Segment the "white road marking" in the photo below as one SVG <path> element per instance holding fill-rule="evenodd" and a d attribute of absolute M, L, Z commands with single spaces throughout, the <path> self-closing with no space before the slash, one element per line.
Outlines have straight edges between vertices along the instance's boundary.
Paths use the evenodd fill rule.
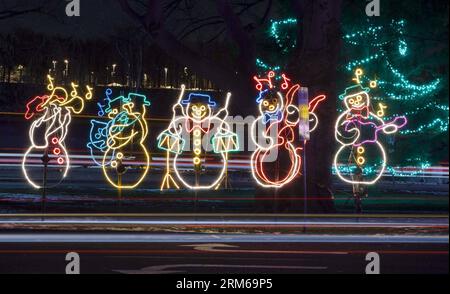
<path fill-rule="evenodd" d="M 349 252 L 339 251 L 326 251 L 300 250 L 251 250 L 230 249 L 233 248 L 239 248 L 239 246 L 224 244 L 195 244 L 191 245 L 180 245 L 186 247 L 193 247 L 194 250 L 210 252 L 227 253 L 246 253 L 269 254 L 310 254 L 331 255 L 345 255 Z"/>
<path fill-rule="evenodd" d="M 325 266 L 286 266 L 250 265 L 235 265 L 213 264 L 174 264 L 172 265 L 163 265 L 146 267 L 141 269 L 135 270 L 113 270 L 113 271 L 125 274 L 163 274 L 182 273 L 187 272 L 182 270 L 174 270 L 177 268 L 224 268 L 257 269 L 269 269 L 292 270 L 325 270 L 329 268 Z"/>

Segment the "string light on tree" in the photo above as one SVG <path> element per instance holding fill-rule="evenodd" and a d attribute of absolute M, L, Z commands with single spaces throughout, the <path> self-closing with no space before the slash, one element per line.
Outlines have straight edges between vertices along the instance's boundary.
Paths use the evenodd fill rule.
<path fill-rule="evenodd" d="M 388 176 L 401 177 L 413 177 L 421 175 L 425 172 L 427 168 L 431 167 L 431 163 L 422 163 L 419 167 L 412 170 L 407 170 L 403 167 L 399 167 L 387 166 L 385 168 L 384 175 Z M 334 165 L 332 171 L 334 175 L 337 175 L 337 169 L 341 175 L 352 175 L 355 170 L 355 166 L 342 165 L 338 165 L 336 168 Z M 375 165 L 367 166 L 368 165 L 361 167 L 363 174 L 367 176 L 374 176 L 379 173 L 379 172 L 382 167 L 381 165 Z M 417 159 L 413 162 L 421 161 L 421 159 Z"/>
<path fill-rule="evenodd" d="M 357 67 L 362 66 L 366 68 L 367 72 L 378 72 L 383 78 L 377 80 L 378 85 L 377 90 L 373 91 L 372 100 L 379 102 L 390 100 L 389 107 L 385 119 L 390 120 L 406 115 L 410 118 L 408 128 L 398 131 L 403 136 L 408 136 L 407 140 L 421 140 L 421 138 L 430 138 L 417 148 L 408 148 L 406 141 L 392 139 L 388 141 L 390 145 L 391 160 L 397 165 L 415 165 L 419 167 L 430 163 L 434 164 L 444 159 L 439 153 L 429 152 L 438 141 L 448 145 L 448 139 L 444 138 L 448 130 L 449 117 L 448 104 L 448 83 L 435 73 L 441 72 L 434 58 L 444 57 L 445 53 L 440 54 L 438 48 L 434 48 L 432 44 L 419 42 L 417 37 L 412 36 L 418 32 L 407 32 L 408 26 L 406 20 L 394 20 L 386 25 L 370 25 L 366 28 L 354 31 L 354 23 L 352 23 L 351 32 L 343 36 L 345 55 L 353 57 L 344 66 L 345 70 L 351 72 Z M 362 83 L 367 84 L 375 77 L 368 75 L 364 75 L 360 77 Z M 419 158 L 418 153 L 427 155 L 413 163 L 406 160 L 408 158 Z M 427 52 L 434 52 L 432 58 L 423 56 L 414 56 L 421 54 L 427 54 Z"/>
<path fill-rule="evenodd" d="M 297 19 L 293 18 L 287 18 L 279 21 L 271 20 L 270 36 L 274 39 L 277 45 L 281 48 L 285 50 L 292 48 L 295 48 L 296 44 L 296 39 L 291 36 L 285 31 L 294 28 L 295 30 L 297 23 Z M 285 28 L 282 32 L 281 28 Z"/>
<path fill-rule="evenodd" d="M 343 39 L 347 44 L 358 47 L 373 48 L 374 52 L 363 58 L 348 62 L 345 68 L 349 71 L 353 71 L 353 69 L 364 65 L 366 68 L 370 63 L 379 66 L 381 61 L 384 66 L 389 70 L 393 77 L 393 81 L 385 80 L 380 80 L 379 83 L 380 88 L 386 91 L 385 95 L 391 99 L 402 100 L 410 100 L 427 95 L 438 89 L 442 80 L 438 78 L 428 83 L 419 85 L 412 82 L 398 69 L 394 67 L 388 49 L 390 44 L 397 41 L 398 45 L 397 49 L 401 58 L 407 56 L 408 49 L 408 45 L 405 38 L 406 33 L 405 28 L 406 23 L 403 19 L 399 21 L 393 21 L 389 26 L 371 26 L 365 30 L 350 34 L 345 35 Z M 362 82 L 366 82 L 371 79 L 367 77 L 362 77 Z M 397 38 L 393 42 L 392 35 Z M 393 33 L 388 34 L 389 30 Z"/>
<path fill-rule="evenodd" d="M 282 62 L 282 57 L 288 53 L 291 49 L 296 47 L 297 43 L 296 36 L 297 19 L 293 18 L 287 18 L 280 20 L 271 20 L 271 23 L 268 36 L 269 36 L 269 40 L 273 40 L 275 46 L 282 50 L 277 51 L 277 55 L 276 62 L 280 64 L 274 65 L 269 65 L 269 63 L 261 58 L 256 58 L 256 64 L 261 72 L 273 71 L 277 73 L 281 71 L 283 60 Z"/>
<path fill-rule="evenodd" d="M 278 66 L 276 66 L 272 67 L 262 61 L 261 59 L 257 58 L 256 61 L 256 65 L 260 68 L 265 71 L 269 71 L 271 70 L 277 72 L 279 72 L 281 68 Z"/>

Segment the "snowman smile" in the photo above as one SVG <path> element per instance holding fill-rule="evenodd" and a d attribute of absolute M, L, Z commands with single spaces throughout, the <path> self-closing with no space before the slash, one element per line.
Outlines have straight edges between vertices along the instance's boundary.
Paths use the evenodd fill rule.
<path fill-rule="evenodd" d="M 206 113 L 201 111 L 192 111 L 191 113 L 194 118 L 197 119 L 203 119 L 205 117 Z"/>

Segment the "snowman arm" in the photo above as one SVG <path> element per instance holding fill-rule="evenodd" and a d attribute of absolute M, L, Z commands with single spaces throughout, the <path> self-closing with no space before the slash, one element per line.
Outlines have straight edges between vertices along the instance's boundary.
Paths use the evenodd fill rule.
<path fill-rule="evenodd" d="M 40 148 L 44 148 L 48 145 L 47 140 L 47 136 L 45 136 L 46 145 L 40 145 L 36 143 L 35 138 L 35 131 L 39 128 L 42 121 L 43 117 L 42 117 L 33 122 L 29 130 L 29 136 L 31 143 L 32 146 L 35 147 Z"/>
<path fill-rule="evenodd" d="M 60 141 L 64 141 L 67 135 L 68 131 L 68 126 L 70 125 L 71 121 L 71 116 L 70 112 L 68 112 L 64 114 L 64 118 L 62 122 L 60 120 L 60 127 L 59 125 L 58 129 L 61 129 L 61 136 Z"/>
<path fill-rule="evenodd" d="M 402 116 L 396 117 L 391 121 L 386 123 L 383 119 L 371 112 L 370 114 L 378 123 L 379 121 L 379 125 L 377 125 L 377 131 L 383 131 L 383 133 L 387 134 L 391 134 L 395 133 L 399 130 L 398 129 L 402 128 L 407 124 L 407 120 L 405 116 Z"/>
<path fill-rule="evenodd" d="M 184 116 L 184 109 L 182 105 L 178 103 L 172 107 L 172 121 L 176 120 L 176 118 L 180 116 Z"/>
<path fill-rule="evenodd" d="M 396 117 L 396 118 L 390 122 L 383 125 L 382 128 L 384 133 L 387 134 L 392 134 L 397 132 L 398 130 L 398 129 L 402 128 L 407 124 L 407 120 L 405 116 Z"/>
<path fill-rule="evenodd" d="M 309 110 L 309 120 L 310 124 L 312 121 L 314 125 L 310 129 L 310 133 L 311 133 L 316 130 L 319 124 L 319 120 L 318 117 L 315 112 L 316 108 L 318 107 L 320 103 L 326 99 L 326 95 L 319 95 L 309 102 L 308 108 Z"/>
<path fill-rule="evenodd" d="M 286 111 L 287 115 L 286 116 L 286 121 L 292 124 L 296 125 L 299 123 L 300 119 L 300 113 L 298 107 L 295 106 L 291 104 L 287 106 Z"/>
<path fill-rule="evenodd" d="M 221 108 L 214 116 L 214 118 L 216 118 L 220 120 L 225 120 L 228 116 L 228 110 L 225 106 L 224 108 Z"/>
<path fill-rule="evenodd" d="M 274 141 L 271 137 L 267 137 L 265 133 L 265 128 L 262 129 L 258 135 L 257 128 L 257 127 L 261 120 L 262 122 L 262 117 L 259 117 L 252 123 L 251 128 L 251 137 L 254 144 L 260 149 L 268 149 L 268 147 L 265 147 L 259 144 L 258 141 L 259 141 L 258 138 L 263 138 L 270 141 L 270 142 L 269 146 L 273 146 L 274 142 Z"/>
<path fill-rule="evenodd" d="M 172 107 L 172 121 L 174 121 L 178 115 L 179 116 L 181 113 L 181 116 L 186 116 L 185 112 L 184 111 L 184 107 L 182 103 L 183 98 L 185 93 L 185 88 L 186 88 L 184 84 L 181 85 L 181 90 L 177 101 Z"/>
<path fill-rule="evenodd" d="M 64 141 L 65 137 L 67 133 L 67 125 L 70 124 L 70 112 L 67 112 L 64 118 L 64 121 L 61 121 L 61 108 L 58 108 L 51 117 L 53 119 L 47 129 L 45 136 L 48 138 L 52 136 L 58 132 L 60 129 L 61 131 L 61 136 L 58 141 Z"/>
<path fill-rule="evenodd" d="M 309 122 L 310 124 L 313 123 L 313 127 L 310 127 L 310 128 L 309 132 L 311 133 L 315 131 L 317 128 L 319 124 L 319 122 L 318 118 L 316 114 L 312 112 L 310 112 L 309 117 Z"/>
<path fill-rule="evenodd" d="M 139 133 L 138 131 L 134 131 L 134 129 L 128 125 L 122 124 L 117 124 L 113 126 L 113 127 L 118 129 L 120 130 L 116 132 L 112 130 L 114 129 L 112 128 L 109 131 L 109 135 L 107 143 L 109 148 L 114 149 L 119 149 L 127 145 L 131 142 L 133 138 L 137 136 Z"/>
<path fill-rule="evenodd" d="M 346 129 L 348 124 L 351 123 L 346 118 L 348 112 L 344 112 L 344 113 L 340 115 L 336 123 L 335 128 L 335 137 L 338 142 L 345 146 L 354 144 L 359 138 L 360 136 L 360 131 L 356 128 Z"/>
<path fill-rule="evenodd" d="M 225 120 L 218 117 L 213 117 L 215 118 L 211 119 L 211 123 L 217 123 L 217 124 L 219 127 L 217 129 L 218 132 L 223 133 L 231 132 L 231 126 Z"/>
<path fill-rule="evenodd" d="M 310 101 L 308 105 L 309 111 L 311 113 L 315 113 L 315 111 L 319 104 L 326 99 L 326 95 L 319 95 Z"/>
<path fill-rule="evenodd" d="M 185 119 L 184 117 L 180 117 L 178 118 L 174 118 L 176 119 L 172 120 L 169 126 L 164 132 L 168 132 L 172 134 L 172 135 L 179 136 L 182 132 L 183 127 L 180 124 L 179 126 L 180 122 L 182 124 Z"/>

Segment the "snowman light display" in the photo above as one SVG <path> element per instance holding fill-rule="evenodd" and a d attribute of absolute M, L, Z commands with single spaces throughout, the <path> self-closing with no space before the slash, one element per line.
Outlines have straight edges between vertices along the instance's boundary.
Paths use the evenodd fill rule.
<path fill-rule="evenodd" d="M 309 126 L 309 132 L 314 131 L 318 125 L 318 117 L 314 113 L 319 103 L 326 99 L 326 95 L 321 95 L 316 97 L 304 105 L 299 105 L 297 98 L 303 90 L 299 84 L 293 84 L 289 78 L 283 73 L 278 84 L 275 72 L 269 71 L 266 77 L 260 78 L 255 75 L 254 80 L 257 82 L 256 89 L 260 92 L 256 101 L 258 103 L 260 115 L 253 123 L 251 129 L 252 139 L 257 148 L 251 156 L 251 168 L 252 174 L 256 182 L 261 186 L 267 188 L 280 188 L 288 184 L 300 175 L 302 161 L 301 154 L 306 141 L 301 134 L 301 119 L 304 119 Z M 277 167 L 281 156 L 288 159 L 281 170 Z M 269 141 L 268 147 L 259 142 Z M 271 154 L 278 154 L 274 161 Z"/>
<path fill-rule="evenodd" d="M 218 189 L 226 175 L 228 164 L 228 152 L 239 151 L 238 139 L 231 127 L 225 120 L 228 116 L 228 106 L 231 96 L 231 92 L 226 95 L 224 107 L 214 113 L 217 104 L 210 95 L 191 93 L 185 96 L 185 86 L 182 85 L 181 93 L 177 102 L 172 108 L 173 117 L 168 128 L 158 136 L 158 147 L 166 152 L 166 172 L 161 185 L 161 190 L 173 188 L 180 188 L 180 183 L 186 188 L 195 190 Z M 180 172 L 181 168 L 195 171 L 195 176 Z M 192 141 L 192 151 L 188 150 L 187 146 Z M 211 162 L 218 157 L 220 162 L 215 164 Z M 218 165 L 218 168 L 207 168 L 213 165 Z M 176 179 L 172 176 L 172 172 L 176 174 Z"/>
<path fill-rule="evenodd" d="M 55 86 L 53 78 L 49 75 L 47 76 L 48 82 L 47 89 L 50 93 L 48 95 L 38 96 L 32 99 L 27 103 L 25 117 L 28 120 L 35 118 L 29 130 L 29 136 L 31 145 L 25 153 L 22 162 L 22 169 L 26 179 L 30 185 L 37 189 L 53 187 L 60 183 L 67 175 L 70 167 L 70 158 L 65 141 L 67 137 L 73 114 L 80 114 L 83 110 L 85 106 L 85 101 L 92 100 L 92 87 L 86 86 L 86 92 L 84 98 L 78 95 L 78 84 L 72 83 L 70 92 L 63 87 Z M 53 168 L 57 170 L 57 180 L 53 183 L 49 185 L 47 175 L 48 168 Z M 44 168 L 44 179 L 42 182 L 42 173 L 31 171 L 40 165 L 35 163 L 42 163 Z M 35 159 L 40 156 L 40 160 Z"/>
<path fill-rule="evenodd" d="M 94 162 L 98 165 L 101 166 L 106 179 L 111 185 L 118 189 L 132 189 L 138 186 L 145 178 L 148 172 L 150 164 L 150 155 L 145 144 L 148 133 L 148 128 L 146 115 L 147 111 L 147 107 L 151 105 L 150 101 L 143 95 L 134 93 L 130 93 L 126 96 L 119 96 L 112 99 L 112 90 L 107 88 L 106 93 L 105 105 L 98 103 L 100 110 L 98 115 L 110 119 L 107 121 L 91 120 L 91 126 L 88 147 Z M 101 157 L 95 154 L 100 151 Z"/>
<path fill-rule="evenodd" d="M 390 135 L 395 133 L 407 124 L 407 119 L 403 116 L 395 117 L 391 122 L 384 122 L 383 117 L 387 107 L 381 103 L 378 104 L 378 110 L 373 110 L 369 94 L 371 88 L 376 88 L 377 84 L 375 80 L 370 82 L 370 88 L 363 87 L 360 82 L 360 78 L 363 73 L 361 69 L 355 71 L 355 76 L 356 85 L 347 88 L 344 94 L 339 97 L 343 102 L 346 109 L 338 118 L 335 125 L 335 138 L 341 145 L 336 154 L 334 160 L 334 168 L 339 178 L 345 182 L 355 185 L 370 185 L 376 183 L 384 173 L 387 159 L 385 150 L 379 139 L 380 134 Z M 376 168 L 375 172 L 369 172 L 368 166 Z M 341 167 L 345 167 L 348 172 L 344 172 Z"/>

